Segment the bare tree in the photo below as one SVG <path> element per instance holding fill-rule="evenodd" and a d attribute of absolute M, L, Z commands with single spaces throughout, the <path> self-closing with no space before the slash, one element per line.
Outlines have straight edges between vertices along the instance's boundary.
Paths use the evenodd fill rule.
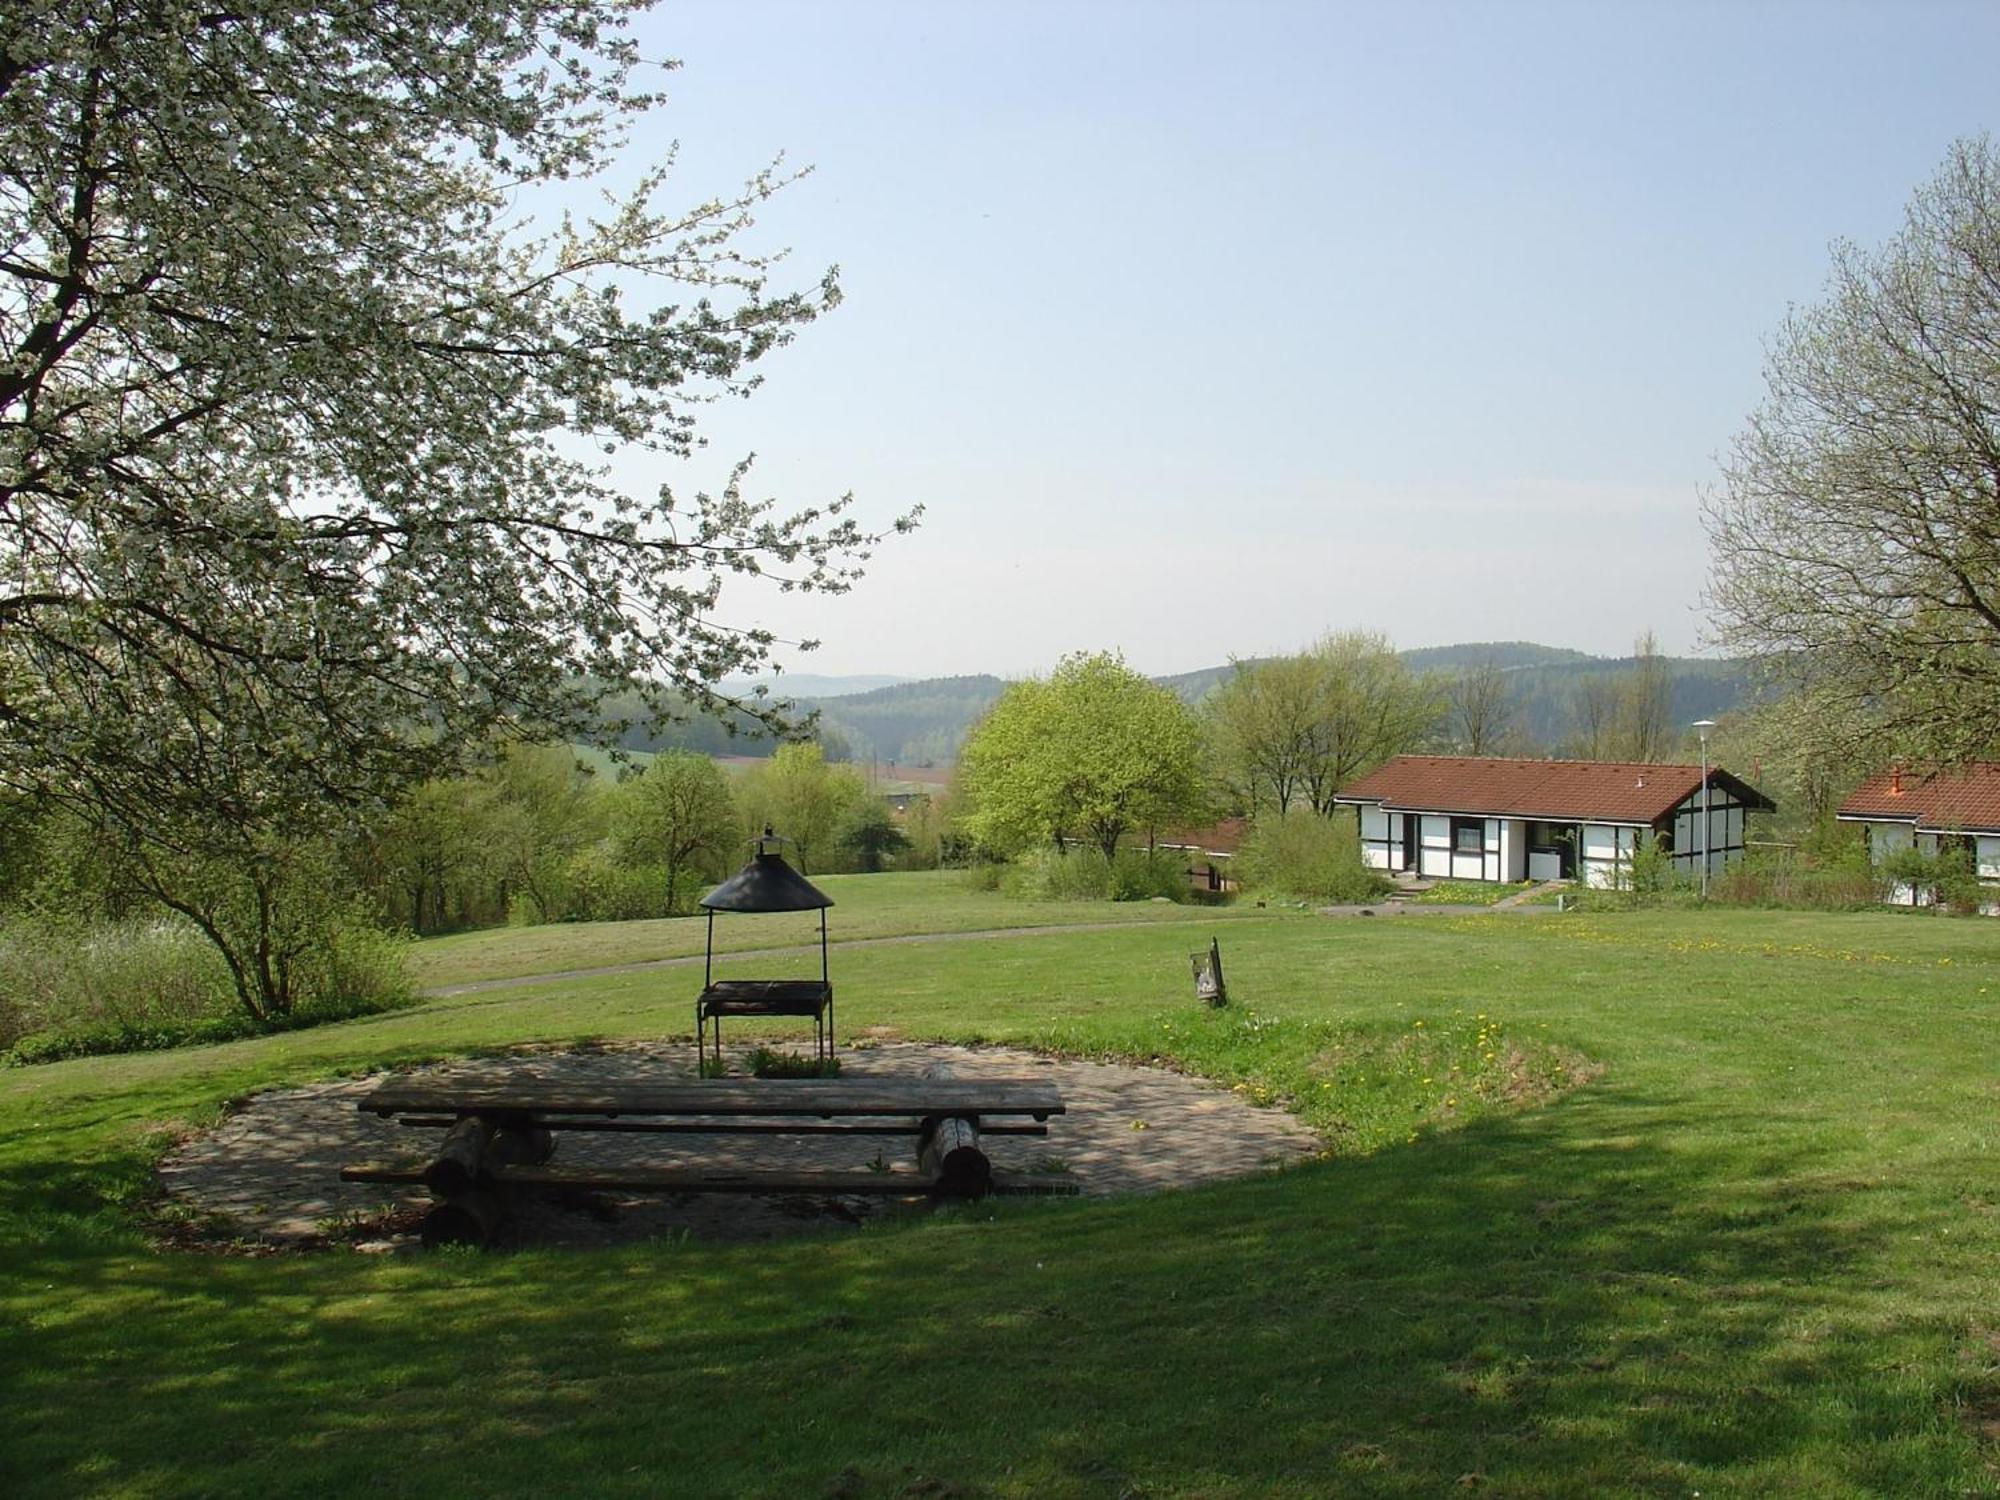
<path fill-rule="evenodd" d="M 1462 753 L 1474 756 L 1501 754 L 1509 748 L 1518 714 L 1504 670 L 1490 657 L 1461 670 L 1444 687 L 1454 743 Z"/>
<path fill-rule="evenodd" d="M 1571 735 L 1565 747 L 1567 753 L 1582 759 L 1606 759 L 1612 756 L 1623 686 L 1620 674 L 1608 671 L 1593 672 L 1577 681 L 1569 700 Z"/>
<path fill-rule="evenodd" d="M 1649 628 L 1637 639 L 1633 665 L 1619 678 L 1616 728 L 1613 753 L 1617 759 L 1655 763 L 1665 758 L 1676 738 L 1671 720 L 1672 696 L 1672 672 L 1665 658 L 1659 653 L 1656 636 Z"/>
<path fill-rule="evenodd" d="M 1812 687 L 1830 730 L 1845 737 L 1880 728 L 1908 750 L 1951 760 L 1987 756 L 2000 749 L 2000 159 L 1988 138 L 1956 142 L 1938 174 L 1912 197 L 1902 231 L 1876 252 L 1837 242 L 1825 299 L 1788 317 L 1768 349 L 1766 399 L 1735 443 L 1720 491 L 1704 504 L 1715 564 L 1711 598 L 1727 645 L 1766 655 L 1792 679 Z"/>

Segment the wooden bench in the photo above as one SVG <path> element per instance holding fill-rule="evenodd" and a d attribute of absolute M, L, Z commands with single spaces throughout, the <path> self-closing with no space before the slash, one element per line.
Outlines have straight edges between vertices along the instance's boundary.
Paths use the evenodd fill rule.
<path fill-rule="evenodd" d="M 1047 1120 L 1066 1108 L 1053 1085 L 1031 1080 L 973 1080 L 934 1074 L 920 1078 L 687 1082 L 583 1085 L 532 1078 L 478 1082 L 403 1081 L 386 1084 L 359 1101 L 359 1109 L 416 1128 L 442 1129 L 444 1139 L 429 1161 L 403 1164 L 365 1163 L 342 1168 L 343 1181 L 425 1184 L 441 1200 L 422 1226 L 425 1244 L 488 1243 L 506 1216 L 508 1194 L 515 1190 L 574 1188 L 672 1193 L 705 1192 L 918 1195 L 976 1198 L 990 1192 L 1075 1192 L 1069 1180 L 995 1172 L 981 1147 L 981 1135 L 1047 1135 Z M 774 1171 L 648 1166 L 558 1167 L 547 1164 L 560 1134 L 573 1131 L 719 1135 L 904 1135 L 916 1138 L 916 1171 Z"/>

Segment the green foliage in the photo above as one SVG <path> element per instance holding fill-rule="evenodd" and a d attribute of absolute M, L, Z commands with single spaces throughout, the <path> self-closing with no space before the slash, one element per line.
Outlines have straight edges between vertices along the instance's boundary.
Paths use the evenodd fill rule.
<path fill-rule="evenodd" d="M 1334 795 L 1347 783 L 1393 756 L 1417 748 L 1441 721 L 1446 704 L 1437 682 L 1412 675 L 1382 635 L 1357 631 L 1328 635 L 1297 656 L 1240 664 L 1203 704 L 1212 761 L 1235 809 L 1254 814 L 1266 810 L 1282 813 L 1301 807 L 1322 815 L 1332 813 Z"/>
<path fill-rule="evenodd" d="M 1345 813 L 1330 818 L 1303 811 L 1281 816 L 1268 815 L 1253 822 L 1234 861 L 1243 889 L 1273 896 L 1284 896 L 1325 903 L 1371 902 L 1393 888 L 1393 882 L 1364 864 L 1353 818 Z"/>
<path fill-rule="evenodd" d="M 1530 888 L 1525 884 L 1506 884 L 1486 882 L 1439 880 L 1425 890 L 1410 897 L 1411 903 L 1434 905 L 1491 905 Z"/>
<path fill-rule="evenodd" d="M 777 1050 L 761 1045 L 751 1049 L 748 1060 L 751 1076 L 761 1079 L 804 1079 L 837 1077 L 842 1067 L 838 1057 L 818 1057 Z"/>
<path fill-rule="evenodd" d="M 797 864 L 803 873 L 824 873 L 841 867 L 838 833 L 869 798 L 866 783 L 858 770 L 848 765 L 829 764 L 822 747 L 812 742 L 782 745 L 769 760 L 744 770 L 735 792 L 743 837 L 754 836 L 767 826 L 793 843 Z"/>
<path fill-rule="evenodd" d="M 878 798 L 870 798 L 849 811 L 836 836 L 836 844 L 862 872 L 873 873 L 883 868 L 885 857 L 900 853 L 910 848 L 910 840 L 887 805 Z"/>
<path fill-rule="evenodd" d="M 1938 172 L 1912 196 L 1901 230 L 1876 250 L 1839 241 L 1823 300 L 1791 311 L 1766 350 L 1767 397 L 1733 445 L 1720 491 L 1704 506 L 1713 560 L 1712 604 L 1730 639 L 1837 708 L 1825 719 L 1838 744 L 1857 749 L 1885 730 L 1901 752 L 1948 762 L 2000 754 L 2000 554 L 1994 474 L 1994 433 L 2000 429 L 2000 383 L 1993 378 L 1995 349 L 2000 346 L 2000 151 L 1985 135 L 1954 142 Z"/>
<path fill-rule="evenodd" d="M 1887 856 L 1881 863 L 1881 873 L 1892 882 L 1909 887 L 1921 901 L 1955 913 L 1976 912 L 1983 898 L 1972 850 L 1964 844 L 1948 843 L 1931 853 L 1915 847 L 1902 848 Z"/>
<path fill-rule="evenodd" d="M 1095 848 L 1050 849 L 1038 847 L 1004 866 L 992 866 L 998 873 L 998 887 L 1012 899 L 1046 901 L 1148 901 L 1159 898 L 1182 904 L 1191 898 L 1191 886 L 1180 857 L 1165 853 L 1123 848 L 1109 861 Z"/>
<path fill-rule="evenodd" d="M 1870 866 L 1857 836 L 1829 839 L 1818 848 L 1753 850 L 1730 868 L 1710 875 L 1709 901 L 1726 905 L 1832 911 L 1871 910 L 1886 897 L 1886 881 Z M 1852 828 L 1839 827 L 1840 835 L 1854 835 Z"/>
<path fill-rule="evenodd" d="M 840 501 L 787 516 L 743 493 L 741 471 L 716 495 L 621 487 L 607 452 L 690 453 L 700 399 L 753 389 L 756 363 L 839 300 L 833 272 L 784 293 L 768 285 L 772 261 L 743 244 L 755 210 L 788 180 L 774 171 L 688 210 L 665 202 L 667 162 L 625 179 L 601 206 L 550 222 L 549 194 L 596 201 L 632 124 L 660 101 L 635 83 L 629 7 L 606 0 L 501 0 L 481 11 L 417 0 L 339 7 L 252 0 L 219 13 L 58 1 L 0 9 L 1 264 L 0 555 L 11 580 L 0 669 L 0 783 L 87 803 L 145 838 L 161 814 L 327 833 L 373 802 L 485 752 L 492 732 L 589 733 L 608 695 L 636 694 L 648 719 L 720 699 L 711 684 L 768 658 L 769 632 L 733 626 L 716 601 L 732 574 L 777 571 L 788 589 L 844 591 L 871 543 Z"/>
<path fill-rule="evenodd" d="M 1068 657 L 1047 679 L 1033 679 L 1010 686 L 967 741 L 958 771 L 969 806 L 968 827 L 980 843 L 1010 854 L 1046 843 L 1061 849 L 1073 842 L 1093 845 L 1109 864 L 1124 834 L 1198 819 L 1205 811 L 1196 723 L 1179 699 L 1132 670 L 1113 654 Z"/>
<path fill-rule="evenodd" d="M 639 870 L 654 881 L 654 900 L 645 914 L 691 912 L 704 882 L 722 878 L 739 847 L 740 815 L 726 775 L 709 757 L 683 752 L 667 752 L 654 757 L 639 774 L 626 778 L 612 793 L 609 817 L 617 860 L 623 868 Z"/>
<path fill-rule="evenodd" d="M 18 1064 L 221 1041 L 396 1009 L 413 1002 L 404 941 L 353 919 L 326 931 L 323 943 L 296 963 L 291 1008 L 259 1018 L 240 1006 L 230 970 L 217 946 L 185 919 L 157 918 L 111 922 L 21 912 L 0 922 L 0 1050 Z"/>

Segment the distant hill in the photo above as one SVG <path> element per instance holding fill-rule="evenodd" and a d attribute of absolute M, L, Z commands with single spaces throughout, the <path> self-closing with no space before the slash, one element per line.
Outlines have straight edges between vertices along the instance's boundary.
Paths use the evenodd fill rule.
<path fill-rule="evenodd" d="M 787 672 L 760 679 L 734 678 L 726 679 L 719 685 L 723 691 L 736 695 L 747 695 L 760 684 L 767 687 L 772 698 L 812 698 L 820 700 L 864 694 L 911 681 L 908 677 L 889 675 L 829 675 Z"/>
<path fill-rule="evenodd" d="M 791 698 L 801 714 L 817 711 L 821 735 L 830 756 L 912 768 L 942 767 L 953 763 L 966 733 L 1004 689 L 1006 681 L 992 674 L 887 682 L 883 685 L 856 691 L 853 684 L 884 680 L 858 677 L 816 679 L 835 684 L 835 692 L 804 692 L 810 676 L 787 674 L 773 682 L 773 695 Z M 1581 651 L 1526 642 L 1494 642 L 1423 648 L 1400 653 L 1413 671 L 1449 674 L 1489 660 L 1503 668 L 1515 709 L 1516 730 L 1528 750 L 1554 753 L 1572 729 L 1574 698 L 1587 678 L 1630 670 L 1635 659 L 1597 657 Z M 1731 659 L 1666 658 L 1672 677 L 1672 716 L 1678 724 L 1714 717 L 1746 701 L 1753 691 L 1748 663 Z M 698 717 L 655 738 L 635 734 L 625 741 L 633 749 L 691 748 L 709 754 L 768 755 L 771 741 L 747 736 L 728 739 L 719 723 Z M 1195 705 L 1236 669 L 1229 663 L 1154 680 Z"/>
<path fill-rule="evenodd" d="M 947 764 L 953 761 L 966 731 L 997 698 L 1007 684 L 991 674 L 906 682 L 860 694 L 812 703 L 820 711 L 822 727 L 840 736 L 853 759 L 920 767 Z"/>
<path fill-rule="evenodd" d="M 1458 670 L 1490 661 L 1504 669 L 1593 663 L 1603 660 L 1578 650 L 1545 646 L 1528 642 L 1503 642 L 1472 643 L 1408 650 L 1400 653 L 1405 664 L 1415 671 Z"/>

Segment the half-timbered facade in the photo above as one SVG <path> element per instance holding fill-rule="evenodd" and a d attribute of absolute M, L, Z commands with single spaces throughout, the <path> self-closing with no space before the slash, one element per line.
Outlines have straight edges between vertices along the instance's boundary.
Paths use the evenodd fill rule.
<path fill-rule="evenodd" d="M 1980 882 L 2000 888 L 2000 764 L 1988 762 L 1947 770 L 1914 770 L 1896 766 L 1870 777 L 1841 804 L 1835 816 L 1841 821 L 1860 825 L 1865 831 L 1871 858 L 1877 863 L 1898 851 L 1912 847 L 1933 857 L 1947 848 L 1962 847 L 1971 853 Z M 1892 903 L 1911 905 L 1927 903 L 1929 894 L 1904 883 L 1891 886 Z M 1994 890 L 1994 903 L 2000 903 L 2000 889 Z"/>
<path fill-rule="evenodd" d="M 1399 756 L 1340 791 L 1335 800 L 1358 810 L 1364 860 L 1374 868 L 1437 878 L 1493 882 L 1570 878 L 1603 888 L 1620 884 L 1641 840 L 1649 833 L 1683 873 L 1722 870 L 1742 856 L 1749 813 L 1774 809 L 1769 798 L 1723 769 L 1710 767 L 1705 786 L 1699 766 L 1473 757 Z"/>

